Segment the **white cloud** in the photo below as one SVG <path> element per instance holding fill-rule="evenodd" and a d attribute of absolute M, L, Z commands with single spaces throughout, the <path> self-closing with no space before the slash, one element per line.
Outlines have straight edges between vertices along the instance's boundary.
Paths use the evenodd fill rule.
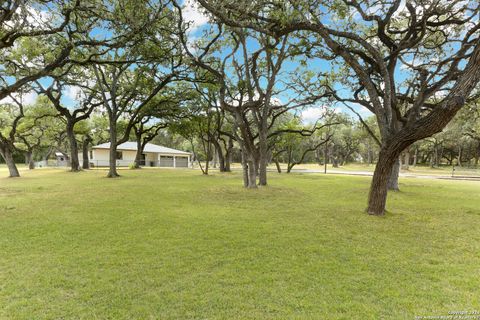
<path fill-rule="evenodd" d="M 189 29 L 190 33 L 195 31 L 202 26 L 208 23 L 209 19 L 200 9 L 199 5 L 196 0 L 185 0 L 184 5 L 183 13 L 183 17 L 185 21 L 190 23 Z"/>
<path fill-rule="evenodd" d="M 277 106 L 281 106 L 283 104 L 280 98 L 276 97 L 272 97 L 270 101 L 271 105 Z"/>
<path fill-rule="evenodd" d="M 367 6 L 365 10 L 365 13 L 368 15 L 376 15 L 381 14 L 381 10 L 383 7 L 383 6 L 379 4 L 377 5 Z"/>
<path fill-rule="evenodd" d="M 346 105 L 344 108 L 345 113 L 349 114 L 351 115 L 353 111 L 358 113 L 362 115 L 363 116 L 368 116 L 373 113 L 369 110 L 369 109 L 362 105 L 358 103 L 348 103 L 348 107 L 349 105 L 352 109 L 348 109 L 348 108 Z"/>
<path fill-rule="evenodd" d="M 382 10 L 384 8 L 382 5 L 378 4 L 376 5 L 372 5 L 364 7 L 363 10 L 367 15 L 378 15 L 382 16 L 383 15 Z M 409 12 L 406 9 L 406 0 L 401 0 L 398 9 L 394 12 L 393 16 L 394 18 L 399 16 L 400 14 Z M 350 14 L 353 19 L 357 21 L 363 21 L 363 19 L 361 15 L 357 9 L 353 7 L 350 7 Z"/>
<path fill-rule="evenodd" d="M 274 106 L 278 106 L 282 105 L 282 102 L 280 98 L 276 97 L 272 97 L 270 100 L 270 104 Z M 238 106 L 240 102 L 240 94 L 237 94 L 234 98 L 233 100 L 229 101 L 230 104 L 234 106 Z M 255 91 L 253 98 L 251 98 L 255 101 L 256 101 L 260 100 L 260 96 L 257 91 L 256 93 Z M 245 102 L 249 101 L 249 97 L 246 95 L 247 96 L 243 96 L 243 102 Z"/>
<path fill-rule="evenodd" d="M 360 106 L 360 113 L 367 114 L 371 114 L 371 111 L 367 108 L 364 106 Z"/>
<path fill-rule="evenodd" d="M 317 107 L 312 107 L 306 108 L 301 112 L 301 116 L 302 122 L 306 124 L 310 124 L 314 123 L 319 120 L 322 116 L 324 116 L 327 111 L 332 111 L 335 113 L 339 113 L 342 111 L 338 108 L 333 108 L 325 106 L 315 106 Z"/>
<path fill-rule="evenodd" d="M 24 105 L 29 105 L 34 104 L 38 96 L 36 92 L 31 91 L 26 93 L 20 94 L 22 93 L 16 93 L 12 94 L 15 99 Z M 5 98 L 1 100 L 0 99 L 0 104 L 15 104 L 15 102 L 13 98 L 9 96 Z"/>
<path fill-rule="evenodd" d="M 37 28 L 43 27 L 47 25 L 51 21 L 53 17 L 52 16 L 49 12 L 36 9 L 37 8 L 29 7 L 28 10 L 28 14 L 26 18 L 28 22 L 32 27 Z"/>
<path fill-rule="evenodd" d="M 187 46 L 189 51 L 192 52 L 196 52 L 196 51 L 198 48 L 196 44 L 196 42 L 198 39 L 197 37 L 190 35 L 189 35 L 187 39 Z"/>
<path fill-rule="evenodd" d="M 80 98 L 82 93 L 82 91 L 80 87 L 76 86 L 67 86 L 64 92 L 65 95 L 72 100 L 76 100 Z"/>
<path fill-rule="evenodd" d="M 405 13 L 407 12 L 406 5 L 406 0 L 402 0 L 398 8 L 393 15 L 394 18 L 398 17 L 400 14 Z"/>
<path fill-rule="evenodd" d="M 305 122 L 309 123 L 313 123 L 316 121 L 325 113 L 325 109 L 321 108 L 311 107 L 306 109 L 301 112 L 301 117 L 304 123 Z"/>
<path fill-rule="evenodd" d="M 28 5 L 26 6 L 20 6 L 16 8 L 15 14 L 12 19 L 5 22 L 3 26 L 9 29 L 25 29 L 30 30 L 38 28 L 48 28 L 50 23 L 54 20 L 54 16 L 49 12 L 40 8 L 36 8 Z"/>

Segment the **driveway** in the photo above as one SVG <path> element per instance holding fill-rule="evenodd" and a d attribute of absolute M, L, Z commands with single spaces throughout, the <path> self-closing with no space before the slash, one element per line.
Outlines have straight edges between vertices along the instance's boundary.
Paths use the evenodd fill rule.
<path fill-rule="evenodd" d="M 463 180 L 480 181 L 480 177 L 476 176 L 461 176 L 441 175 L 431 175 L 411 173 L 404 173 L 400 173 L 400 177 L 414 178 L 433 179 L 456 180 Z M 343 175 L 360 176 L 373 176 L 373 172 L 367 171 L 346 171 L 340 170 L 328 169 L 327 174 Z M 324 170 L 318 169 L 297 169 L 293 168 L 291 172 L 300 173 L 324 173 Z"/>

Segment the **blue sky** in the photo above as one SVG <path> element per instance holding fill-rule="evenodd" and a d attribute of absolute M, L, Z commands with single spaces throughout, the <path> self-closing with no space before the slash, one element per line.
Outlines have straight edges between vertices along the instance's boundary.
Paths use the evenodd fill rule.
<path fill-rule="evenodd" d="M 209 27 L 208 18 L 201 11 L 195 0 L 185 0 L 183 15 L 185 20 L 191 22 L 189 37 L 190 43 L 198 39 L 202 38 L 202 32 Z M 73 108 L 76 104 L 76 98 L 81 91 L 75 87 L 66 87 L 63 93 L 63 97 L 62 101 L 65 105 Z M 319 59 L 313 59 L 308 62 L 308 70 L 316 72 L 327 72 L 331 70 L 332 66 L 329 62 Z M 321 104 L 315 106 L 307 107 L 301 111 L 303 118 L 309 122 L 315 121 L 323 112 Z M 299 66 L 299 61 L 288 61 L 284 63 L 283 72 L 291 72 L 296 70 Z M 408 76 L 406 71 L 399 68 L 396 71 L 396 77 L 397 81 L 402 81 Z M 32 93 L 28 93 L 23 96 L 23 100 L 26 104 L 35 102 L 36 94 Z M 346 107 L 340 104 L 336 104 L 328 107 L 335 108 L 339 111 L 352 115 L 354 114 Z M 363 107 L 352 105 L 357 112 L 364 116 L 370 115 L 370 112 Z M 282 101 L 287 101 L 292 94 L 292 91 L 288 91 L 277 97 Z M 336 85 L 336 88 L 341 95 L 346 96 L 350 95 L 349 90 Z M 107 36 L 104 29 L 99 29 L 94 32 L 98 37 Z M 48 86 L 51 82 L 47 79 L 42 79 L 41 82 L 44 86 Z M 255 42 L 249 42 L 250 49 L 254 50 Z M 379 10 L 374 7 L 368 9 L 371 11 Z M 405 5 L 403 1 L 402 6 Z"/>
<path fill-rule="evenodd" d="M 195 0 L 185 0 L 183 15 L 185 20 L 190 22 L 189 40 L 192 42 L 202 37 L 202 33 L 208 26 L 208 17 L 203 14 Z M 65 88 L 63 92 L 62 102 L 66 107 L 74 108 L 77 104 L 77 98 L 81 91 L 78 87 L 69 86 Z M 304 109 L 302 112 L 303 118 L 309 122 L 314 122 L 323 112 L 319 106 L 313 106 Z M 318 60 L 311 61 L 311 68 L 318 72 L 319 71 L 327 71 L 331 68 L 327 62 L 316 59 Z M 14 96 L 21 99 L 26 104 L 31 104 L 35 102 L 37 95 L 35 92 L 29 92 L 22 95 L 18 93 Z M 283 70 L 285 72 L 293 72 L 299 65 L 297 61 L 288 61 L 284 63 Z M 95 30 L 95 35 L 100 38 L 103 36 L 108 37 L 104 28 Z M 47 78 L 42 78 L 39 82 L 45 87 L 51 86 L 51 79 Z M 288 100 L 288 96 L 279 96 L 278 98 L 282 101 Z M 350 113 L 347 109 L 337 106 L 338 109 Z M 11 102 L 11 99 L 7 98 L 3 102 Z M 12 83 L 14 79 L 6 80 Z M 40 17 L 46 14 L 39 13 Z M 285 95 L 292 94 L 287 92 L 283 94 Z M 253 42 L 248 45 L 255 46 Z"/>
<path fill-rule="evenodd" d="M 191 23 L 189 31 L 190 31 L 189 37 L 191 42 L 202 37 L 202 32 L 209 27 L 208 18 L 199 9 L 199 5 L 193 0 L 186 0 L 183 15 L 185 21 L 189 21 Z M 311 123 L 316 121 L 324 112 L 322 105 L 312 105 L 314 106 L 303 108 L 300 112 L 305 122 Z M 326 72 L 330 71 L 332 67 L 329 62 L 319 59 L 311 59 L 309 63 L 308 69 L 317 72 Z M 283 72 L 294 72 L 299 66 L 299 61 L 286 61 L 282 68 Z M 348 108 L 340 104 L 336 104 L 335 106 L 327 106 L 330 108 L 335 108 L 337 112 L 343 112 L 356 117 Z M 363 116 L 367 116 L 372 114 L 362 106 L 355 106 L 356 111 L 360 113 Z M 350 93 L 337 86 L 336 89 L 343 93 L 348 95 Z M 281 101 L 289 100 L 289 97 L 278 96 Z M 249 42 L 250 49 L 254 49 L 255 43 Z"/>

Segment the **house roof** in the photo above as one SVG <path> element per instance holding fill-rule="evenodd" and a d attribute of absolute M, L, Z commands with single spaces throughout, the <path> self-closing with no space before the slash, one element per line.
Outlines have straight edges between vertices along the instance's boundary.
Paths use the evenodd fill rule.
<path fill-rule="evenodd" d="M 190 155 L 190 153 L 188 152 L 183 151 L 165 147 L 164 146 L 156 145 L 151 143 L 147 143 L 144 149 L 144 152 L 159 153 L 171 154 L 175 154 Z M 117 150 L 122 151 L 122 150 L 126 150 L 137 151 L 137 143 L 135 142 L 126 142 L 117 146 Z M 98 145 L 91 148 L 95 149 L 109 149 L 110 147 L 110 142 L 109 142 Z"/>

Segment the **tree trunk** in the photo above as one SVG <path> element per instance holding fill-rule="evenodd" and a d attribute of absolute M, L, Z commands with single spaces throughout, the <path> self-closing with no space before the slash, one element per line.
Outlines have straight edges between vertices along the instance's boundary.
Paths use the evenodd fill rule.
<path fill-rule="evenodd" d="M 231 172 L 231 164 L 232 158 L 233 142 L 231 138 L 229 140 L 227 149 L 225 155 L 225 172 Z"/>
<path fill-rule="evenodd" d="M 30 156 L 29 165 L 29 169 L 31 170 L 35 169 L 35 163 L 33 157 L 34 156 Z"/>
<path fill-rule="evenodd" d="M 47 162 L 49 157 L 50 157 L 51 153 L 53 152 L 54 148 L 53 146 L 50 146 L 46 153 L 42 156 L 42 160 Z"/>
<path fill-rule="evenodd" d="M 71 171 L 74 172 L 78 172 L 80 169 L 78 154 L 78 147 L 74 131 L 74 123 L 68 123 L 66 129 L 67 136 L 69 141 L 70 151 L 70 155 Z"/>
<path fill-rule="evenodd" d="M 110 127 L 109 131 L 110 135 L 110 139 L 109 160 L 109 171 L 107 175 L 107 177 L 112 178 L 120 177 L 117 171 L 117 167 L 116 163 L 117 159 L 117 140 L 116 123 L 111 121 L 110 123 Z"/>
<path fill-rule="evenodd" d="M 291 173 L 291 171 L 295 165 L 295 163 L 291 163 L 287 165 L 287 173 Z"/>
<path fill-rule="evenodd" d="M 139 169 L 141 164 L 143 150 L 142 147 L 142 142 L 141 135 L 136 135 L 136 137 L 137 149 L 135 158 L 134 167 L 135 169 Z"/>
<path fill-rule="evenodd" d="M 13 178 L 14 177 L 20 177 L 20 175 L 15 163 L 13 157 L 11 150 L 7 147 L 3 148 L 3 146 L 0 150 L 0 153 L 4 159 L 8 168 L 9 172 L 9 176 Z"/>
<path fill-rule="evenodd" d="M 265 154 L 261 153 L 259 157 L 259 185 L 264 186 L 268 185 L 267 184 L 267 167 L 268 163 L 267 154 Z"/>
<path fill-rule="evenodd" d="M 259 148 L 258 163 L 259 185 L 262 186 L 267 186 L 267 174 L 268 156 L 267 129 L 266 125 L 262 124 L 259 134 Z"/>
<path fill-rule="evenodd" d="M 333 157 L 332 160 L 332 167 L 337 168 L 339 167 L 338 163 L 338 159 L 335 157 Z"/>
<path fill-rule="evenodd" d="M 226 172 L 225 163 L 225 158 L 221 149 L 217 151 L 217 158 L 219 166 L 219 171 L 222 172 Z"/>
<path fill-rule="evenodd" d="M 208 175 L 209 169 L 210 157 L 207 153 L 207 155 L 205 163 L 205 167 L 203 173 L 204 175 Z"/>
<path fill-rule="evenodd" d="M 367 150 L 368 150 L 367 153 L 367 161 L 368 165 L 371 165 L 373 162 L 372 152 L 372 148 L 371 148 L 369 143 Z"/>
<path fill-rule="evenodd" d="M 279 160 L 275 158 L 274 160 L 276 167 L 278 173 L 282 173 L 282 172 L 279 161 L 277 161 Z"/>
<path fill-rule="evenodd" d="M 317 149 L 315 152 L 315 159 L 319 166 L 323 165 L 322 164 L 322 161 L 320 156 L 321 152 L 321 149 Z"/>
<path fill-rule="evenodd" d="M 417 163 L 418 155 L 418 148 L 415 148 L 415 151 L 413 159 L 413 167 L 416 167 Z"/>
<path fill-rule="evenodd" d="M 245 146 L 241 145 L 242 149 L 242 157 L 243 179 L 243 183 L 245 188 L 257 188 L 256 178 L 257 176 L 257 171 L 255 158 L 252 154 L 248 154 L 246 150 L 245 151 Z"/>
<path fill-rule="evenodd" d="M 367 210 L 369 214 L 378 215 L 384 215 L 387 195 L 387 189 L 388 179 L 396 162 L 401 152 L 415 142 L 440 132 L 451 120 L 460 109 L 465 105 L 466 99 L 475 88 L 480 81 L 480 42 L 474 43 L 474 49 L 467 64 L 440 107 L 435 109 L 425 116 L 415 121 L 413 125 L 405 126 L 389 139 L 387 146 L 382 147 L 372 181 L 369 197 L 369 201 Z"/>
<path fill-rule="evenodd" d="M 458 160 L 457 160 L 459 168 L 460 167 L 462 167 L 462 148 L 460 145 L 458 148 Z"/>
<path fill-rule="evenodd" d="M 430 156 L 428 152 L 424 152 L 426 153 L 422 153 L 422 156 L 420 160 L 422 160 L 419 162 L 424 163 L 426 164 L 428 161 L 432 161 L 430 160 Z"/>
<path fill-rule="evenodd" d="M 247 188 L 251 189 L 256 188 L 257 188 L 256 175 L 257 177 L 257 171 L 256 167 L 255 162 L 254 160 L 249 160 L 247 161 L 248 171 L 248 184 Z"/>
<path fill-rule="evenodd" d="M 82 149 L 82 153 L 83 161 L 82 168 L 85 169 L 89 169 L 90 167 L 89 154 L 89 148 L 88 148 L 90 141 L 91 143 L 91 138 L 87 135 L 88 136 L 84 138 Z"/>
<path fill-rule="evenodd" d="M 231 172 L 231 150 L 227 150 L 226 152 L 224 166 L 224 172 Z"/>
<path fill-rule="evenodd" d="M 453 165 L 453 161 L 455 158 L 455 157 L 452 153 L 451 156 L 449 159 L 447 157 L 447 163 L 450 167 L 451 166 Z"/>
<path fill-rule="evenodd" d="M 117 152 L 116 147 L 116 143 L 111 143 L 110 149 L 109 152 L 109 171 L 107 175 L 107 177 L 112 178 L 119 177 L 119 174 L 117 173 L 116 156 Z"/>
<path fill-rule="evenodd" d="M 215 170 L 217 167 L 218 158 L 217 153 L 218 155 L 217 150 L 217 149 L 218 148 L 214 147 L 212 161 L 212 166 Z"/>
<path fill-rule="evenodd" d="M 328 160 L 328 143 L 325 143 L 324 150 L 323 149 L 324 166 L 324 174 L 328 173 L 327 172 Z"/>
<path fill-rule="evenodd" d="M 222 172 L 231 172 L 231 153 L 227 152 L 224 163 L 224 171 Z"/>
<path fill-rule="evenodd" d="M 444 148 L 442 144 L 440 147 L 440 154 L 437 154 L 436 161 L 436 167 L 439 167 L 441 163 L 443 156 L 444 152 Z"/>
<path fill-rule="evenodd" d="M 410 153 L 408 149 L 407 149 L 404 154 L 403 169 L 405 170 L 409 170 L 410 160 Z"/>
<path fill-rule="evenodd" d="M 35 169 L 35 164 L 33 159 L 33 155 L 32 151 L 28 151 L 25 153 L 26 163 L 28 166 L 29 170 L 31 170 Z"/>
<path fill-rule="evenodd" d="M 383 215 L 385 212 L 385 208 L 387 196 L 387 187 L 392 174 L 393 169 L 396 163 L 398 164 L 398 159 L 400 152 L 396 153 L 382 149 L 379 154 L 379 159 L 376 166 L 373 177 L 370 189 L 369 195 L 367 213 L 373 215 Z"/>
<path fill-rule="evenodd" d="M 213 146 L 214 144 L 215 153 L 216 153 L 219 166 L 219 171 L 222 172 L 226 172 L 225 159 L 225 155 L 224 157 L 223 151 L 220 144 L 217 140 L 212 140 Z"/>
<path fill-rule="evenodd" d="M 204 149 L 206 156 L 205 167 L 205 171 L 204 169 L 203 174 L 208 175 L 209 171 L 210 160 L 212 157 L 212 148 L 210 140 L 207 140 L 206 149 L 204 144 Z"/>
<path fill-rule="evenodd" d="M 243 150 L 241 152 L 242 171 L 243 180 L 243 184 L 245 188 L 248 188 L 249 183 L 248 166 L 246 159 L 246 156 Z"/>
<path fill-rule="evenodd" d="M 435 142 L 434 147 L 431 160 L 431 167 L 434 168 L 437 164 L 438 166 L 438 146 Z"/>
<path fill-rule="evenodd" d="M 398 181 L 399 177 L 399 173 L 401 164 L 401 158 L 399 158 L 394 164 L 392 168 L 392 170 L 390 176 L 388 180 L 388 184 L 387 186 L 388 190 L 397 191 L 399 191 Z"/>
<path fill-rule="evenodd" d="M 478 143 L 476 148 L 475 157 L 474 156 L 475 160 L 474 163 L 475 167 L 477 167 L 479 162 L 480 154 L 480 140 L 478 140 Z"/>

